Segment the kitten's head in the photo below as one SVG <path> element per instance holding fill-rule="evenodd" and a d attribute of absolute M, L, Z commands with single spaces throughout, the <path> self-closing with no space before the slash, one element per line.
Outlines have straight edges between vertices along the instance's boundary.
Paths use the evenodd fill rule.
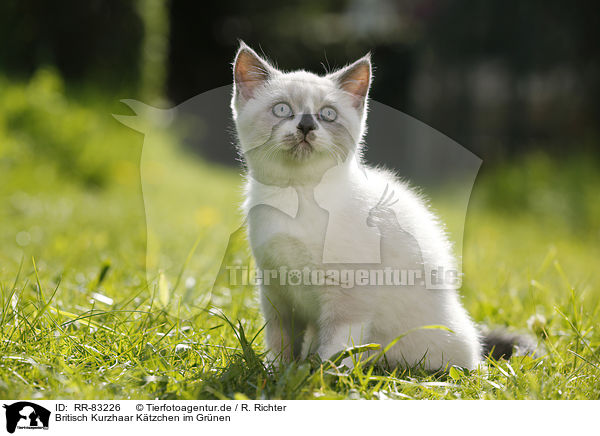
<path fill-rule="evenodd" d="M 265 184 L 283 186 L 318 183 L 327 170 L 346 161 L 359 150 L 366 124 L 367 99 L 371 78 L 371 64 L 369 55 L 338 71 L 322 76 L 301 70 L 287 73 L 278 70 L 242 42 L 234 63 L 234 88 L 231 106 L 236 126 L 240 148 L 252 177 Z"/>

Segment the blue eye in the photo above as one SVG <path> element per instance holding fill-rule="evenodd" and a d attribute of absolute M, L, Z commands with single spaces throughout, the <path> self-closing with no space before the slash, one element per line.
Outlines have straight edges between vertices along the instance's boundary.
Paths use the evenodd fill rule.
<path fill-rule="evenodd" d="M 337 117 L 337 112 L 331 107 L 326 107 L 322 108 L 319 114 L 320 118 L 325 121 L 331 122 L 335 120 Z"/>
<path fill-rule="evenodd" d="M 288 104 L 284 103 L 279 103 L 274 106 L 272 110 L 274 115 L 278 117 L 283 118 L 291 117 L 293 114 L 291 107 Z"/>

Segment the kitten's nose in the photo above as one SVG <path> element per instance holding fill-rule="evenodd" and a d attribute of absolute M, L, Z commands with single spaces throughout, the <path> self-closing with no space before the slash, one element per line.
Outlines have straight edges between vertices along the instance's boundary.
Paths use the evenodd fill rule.
<path fill-rule="evenodd" d="M 315 121 L 313 116 L 310 114 L 303 114 L 299 123 L 297 126 L 297 129 L 303 132 L 304 136 L 305 135 L 309 132 L 316 129 L 317 125 Z"/>

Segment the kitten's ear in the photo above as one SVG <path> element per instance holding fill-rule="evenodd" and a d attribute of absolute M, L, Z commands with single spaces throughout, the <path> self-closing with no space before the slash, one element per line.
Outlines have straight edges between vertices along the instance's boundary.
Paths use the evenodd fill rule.
<path fill-rule="evenodd" d="M 249 47 L 244 42 L 240 42 L 240 47 L 236 55 L 233 68 L 235 89 L 241 96 L 247 100 L 253 97 L 255 89 L 260 86 L 276 73 L 276 70 L 266 61 L 256 54 L 256 52 Z"/>
<path fill-rule="evenodd" d="M 359 108 L 363 106 L 369 91 L 372 76 L 371 59 L 370 52 L 350 65 L 339 70 L 327 76 L 336 82 L 341 89 L 355 96 L 355 107 Z"/>

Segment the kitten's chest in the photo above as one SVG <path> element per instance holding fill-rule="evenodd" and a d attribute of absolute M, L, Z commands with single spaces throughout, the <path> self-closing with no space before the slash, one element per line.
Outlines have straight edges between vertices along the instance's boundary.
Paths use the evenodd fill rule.
<path fill-rule="evenodd" d="M 376 263 L 380 261 L 380 243 L 378 229 L 366 225 L 369 210 L 364 203 L 364 196 L 348 190 L 349 182 L 319 185 L 315 190 L 297 190 L 297 195 L 293 197 L 298 204 L 290 208 L 290 197 L 281 192 L 281 201 L 274 200 L 269 204 L 258 202 L 248 211 L 250 243 L 255 257 L 260 267 L 275 267 L 302 268 L 306 266 L 312 267 L 325 264 Z"/>
<path fill-rule="evenodd" d="M 308 210 L 300 205 L 297 215 L 293 217 L 272 206 L 266 205 L 257 205 L 248 212 L 249 238 L 253 253 L 259 266 L 264 269 L 278 269 L 282 267 L 290 269 L 301 269 L 305 267 L 313 267 L 322 262 L 323 248 L 328 221 L 328 212 L 314 205 Z"/>

